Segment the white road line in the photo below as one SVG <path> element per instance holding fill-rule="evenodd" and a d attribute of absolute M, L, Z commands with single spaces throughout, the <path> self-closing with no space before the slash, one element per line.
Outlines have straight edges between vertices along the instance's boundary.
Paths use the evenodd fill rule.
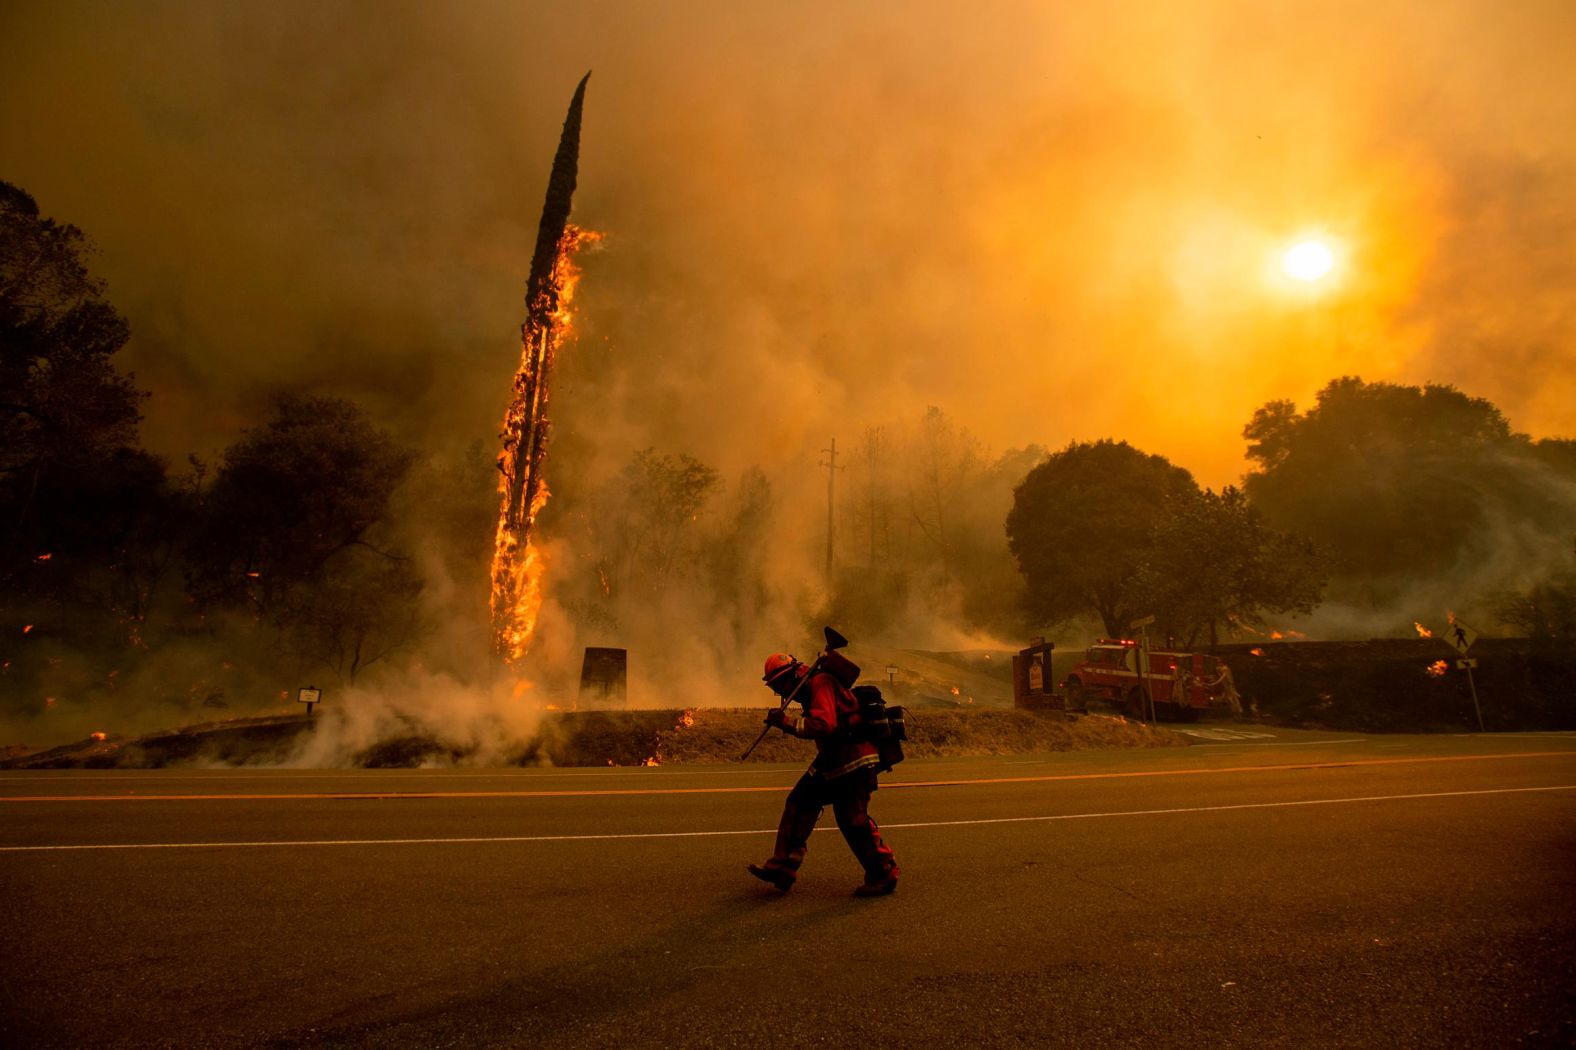
<path fill-rule="evenodd" d="M 0 853 L 55 852 L 116 850 L 202 849 L 331 846 L 506 844 L 752 836 L 775 834 L 776 829 L 694 831 L 560 835 L 380 839 L 143 843 L 12 846 L 0 847 Z M 1576 785 L 1490 789 L 1193 807 L 998 818 L 882 824 L 883 829 L 911 829 L 1049 822 L 1120 817 L 1172 815 L 1369 802 L 1572 791 Z M 836 830 L 822 826 L 818 831 Z"/>

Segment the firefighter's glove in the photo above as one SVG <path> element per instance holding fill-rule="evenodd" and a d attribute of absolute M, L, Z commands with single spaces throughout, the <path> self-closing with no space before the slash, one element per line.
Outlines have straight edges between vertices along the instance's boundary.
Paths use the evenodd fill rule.
<path fill-rule="evenodd" d="M 789 732 L 786 722 L 787 717 L 785 709 L 780 708 L 769 711 L 766 717 L 765 722 L 767 726 L 779 728 L 785 732 Z"/>

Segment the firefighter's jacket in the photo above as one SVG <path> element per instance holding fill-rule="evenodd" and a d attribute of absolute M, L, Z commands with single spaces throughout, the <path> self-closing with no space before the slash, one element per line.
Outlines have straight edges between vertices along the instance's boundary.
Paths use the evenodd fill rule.
<path fill-rule="evenodd" d="M 808 687 L 809 698 L 803 702 L 804 714 L 786 713 L 783 728 L 788 734 L 816 741 L 818 753 L 811 767 L 811 772 L 828 779 L 840 777 L 859 769 L 877 765 L 880 760 L 878 747 L 860 734 L 859 703 L 850 690 L 842 686 L 831 674 L 820 672 L 813 675 Z"/>

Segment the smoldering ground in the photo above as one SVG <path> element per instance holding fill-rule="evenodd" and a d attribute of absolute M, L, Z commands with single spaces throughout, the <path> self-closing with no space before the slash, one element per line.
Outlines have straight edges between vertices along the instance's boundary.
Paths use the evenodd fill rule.
<path fill-rule="evenodd" d="M 456 461 L 475 439 L 492 446 L 517 351 L 520 296 L 553 144 L 571 85 L 593 67 L 575 219 L 610 236 L 585 266 L 575 342 L 559 360 L 549 481 L 558 496 L 565 588 L 549 607 L 540 656 L 546 678 L 571 679 L 577 646 L 606 641 L 664 655 L 635 662 L 656 688 L 708 678 L 724 696 L 764 649 L 798 647 L 821 580 L 821 450 L 833 434 L 849 449 L 866 426 L 939 407 L 992 451 L 1115 435 L 1167 456 L 1217 486 L 1242 471 L 1241 424 L 1270 398 L 1306 400 L 1332 375 L 1453 383 L 1492 399 L 1534 436 L 1575 431 L 1569 294 L 1576 136 L 1572 16 L 1566 4 L 1471 1 L 1412 6 L 1203 0 L 1188 5 L 1112 4 L 1076 11 L 1041 4 L 802 6 L 581 4 L 568 8 L 499 4 L 341 3 L 229 8 L 197 4 L 10 4 L 0 19 L 15 56 L 0 75 L 0 170 L 101 244 L 96 262 L 135 333 L 123 360 L 149 392 L 144 440 L 173 459 L 218 449 L 260 418 L 279 387 L 351 396 L 413 447 Z M 646 447 L 697 456 L 724 479 L 712 516 L 751 467 L 763 470 L 779 514 L 754 547 L 766 578 L 755 598 L 719 602 L 694 575 L 659 600 L 632 600 L 613 622 L 583 616 L 588 584 L 570 516 Z M 1339 285 L 1313 294 L 1264 275 L 1279 246 L 1313 228 L 1349 245 Z M 432 620 L 468 625 L 473 582 L 455 567 L 452 587 L 429 574 L 423 601 Z M 956 628 L 927 601 L 913 597 L 912 636 Z M 473 654 L 458 641 L 427 663 L 466 675 Z"/>

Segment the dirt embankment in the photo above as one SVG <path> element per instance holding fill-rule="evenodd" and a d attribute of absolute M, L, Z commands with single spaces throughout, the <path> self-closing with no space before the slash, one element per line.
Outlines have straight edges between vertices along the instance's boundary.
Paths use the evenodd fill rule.
<path fill-rule="evenodd" d="M 1361 642 L 1275 642 L 1222 646 L 1220 652 L 1231 667 L 1245 708 L 1277 721 L 1349 730 L 1408 731 L 1476 731 L 1477 723 L 1467 672 L 1457 666 L 1458 653 L 1437 639 L 1378 639 Z M 1479 662 L 1472 672 L 1487 731 L 1576 729 L 1576 645 L 1520 639 L 1483 639 L 1473 645 L 1469 654 Z"/>
<path fill-rule="evenodd" d="M 763 708 L 561 713 L 545 717 L 535 737 L 519 747 L 507 760 L 514 765 L 589 766 L 663 764 L 726 764 L 735 762 L 763 727 Z M 1185 746 L 1188 741 L 1166 729 L 1104 715 L 1060 717 L 1013 710 L 923 710 L 909 713 L 906 752 L 911 757 L 960 756 L 1074 750 Z M 183 765 L 276 766 L 286 763 L 314 726 L 300 717 L 211 724 L 132 740 L 84 741 L 0 763 L 4 768 L 158 768 Z M 354 757 L 354 766 L 377 768 L 467 764 L 472 756 L 421 736 L 403 736 L 383 741 Z M 751 763 L 809 762 L 814 745 L 771 731 L 751 756 Z"/>

